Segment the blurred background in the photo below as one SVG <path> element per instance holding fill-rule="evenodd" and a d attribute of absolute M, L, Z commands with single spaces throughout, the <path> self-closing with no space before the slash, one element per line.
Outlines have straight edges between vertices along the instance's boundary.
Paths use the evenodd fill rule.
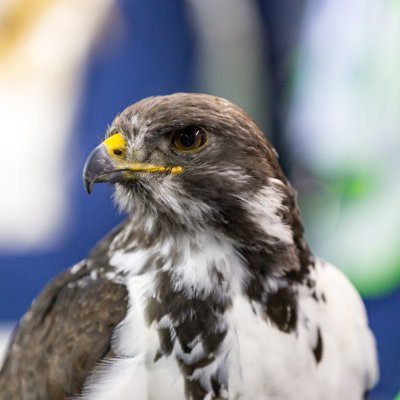
<path fill-rule="evenodd" d="M 144 97 L 181 91 L 204 92 L 228 98 L 251 114 L 278 150 L 282 166 L 298 191 L 308 239 L 315 253 L 339 266 L 351 279 L 365 299 L 372 328 L 377 338 L 382 379 L 370 398 L 374 400 L 392 400 L 400 388 L 400 18 L 400 2 L 396 0 L 380 2 L 372 0 L 168 0 L 1 0 L 0 5 L 0 182 L 0 354 L 12 328 L 44 285 L 55 275 L 84 257 L 95 243 L 123 218 L 113 207 L 110 188 L 100 184 L 89 199 L 82 188 L 81 172 L 86 156 L 101 139 L 107 126 L 116 114 L 128 105 Z"/>

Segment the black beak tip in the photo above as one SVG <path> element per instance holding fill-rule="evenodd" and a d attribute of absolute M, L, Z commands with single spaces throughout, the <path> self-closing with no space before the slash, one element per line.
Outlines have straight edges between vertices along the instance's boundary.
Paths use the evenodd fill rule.
<path fill-rule="evenodd" d="M 90 194 L 91 194 L 93 186 L 93 180 L 92 182 L 89 178 L 85 177 L 84 177 L 83 181 L 84 187 L 87 193 Z"/>

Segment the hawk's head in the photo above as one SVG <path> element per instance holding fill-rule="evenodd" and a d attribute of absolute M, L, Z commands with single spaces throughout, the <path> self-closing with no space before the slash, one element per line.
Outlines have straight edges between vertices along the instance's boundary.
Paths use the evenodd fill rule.
<path fill-rule="evenodd" d="M 95 182 L 114 182 L 116 189 L 116 201 L 122 209 L 141 218 L 174 227 L 175 232 L 182 230 L 191 232 L 205 228 L 222 232 L 239 243 L 248 246 L 257 245 L 259 241 L 296 247 L 295 242 L 302 239 L 302 231 L 292 191 L 278 164 L 276 154 L 258 127 L 241 109 L 224 99 L 202 94 L 180 94 L 147 98 L 127 108 L 115 118 L 107 133 L 105 141 L 92 152 L 87 161 L 84 172 L 85 185 L 89 192 Z"/>

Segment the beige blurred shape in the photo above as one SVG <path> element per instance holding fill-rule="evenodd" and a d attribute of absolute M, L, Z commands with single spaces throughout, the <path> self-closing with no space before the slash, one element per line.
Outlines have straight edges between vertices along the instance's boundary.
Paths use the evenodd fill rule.
<path fill-rule="evenodd" d="M 1 137 L 0 177 L 1 183 L 0 210 L 0 250 L 12 250 L 23 248 L 34 248 L 45 243 L 51 243 L 56 238 L 67 215 L 67 192 L 71 158 L 66 152 L 74 117 L 78 104 L 83 70 L 91 48 L 112 10 L 116 0 L 3 0 L 0 6 L 0 115 Z"/>

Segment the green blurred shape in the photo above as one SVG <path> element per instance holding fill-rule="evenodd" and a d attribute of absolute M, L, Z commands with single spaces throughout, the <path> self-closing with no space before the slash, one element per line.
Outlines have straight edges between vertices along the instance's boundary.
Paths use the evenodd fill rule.
<path fill-rule="evenodd" d="M 377 297 L 388 293 L 400 287 L 400 258 L 392 264 L 383 264 L 381 268 L 377 268 L 377 272 L 373 274 L 365 274 L 353 273 L 351 269 L 347 269 L 346 273 L 349 278 L 363 297 Z"/>
<path fill-rule="evenodd" d="M 377 187 L 377 180 L 373 178 L 372 174 L 368 171 L 364 173 L 359 171 L 355 172 L 347 170 L 339 174 L 337 173 L 329 177 L 325 176 L 323 177 L 322 181 L 327 183 L 332 189 L 338 197 L 344 200 L 344 202 L 351 202 L 352 200 L 356 200 L 366 196 L 375 191 Z"/>
<path fill-rule="evenodd" d="M 313 238 L 318 244 L 318 232 L 325 229 L 324 223 L 328 226 L 335 223 L 334 219 L 340 217 L 336 215 L 330 216 L 329 208 L 327 204 L 336 202 L 337 214 L 349 213 L 366 199 L 370 198 L 382 189 L 379 177 L 372 171 L 364 171 L 351 168 L 344 168 L 334 173 L 321 172 L 315 175 L 318 182 L 324 182 L 315 192 L 303 193 L 301 208 L 306 221 L 313 221 L 311 230 Z M 353 259 L 347 261 L 345 255 L 341 255 L 336 261 L 327 255 L 327 259 L 341 268 L 364 297 L 376 297 L 384 295 L 400 287 L 400 247 L 394 244 L 392 240 L 382 238 L 382 252 L 378 258 L 376 253 L 369 258 L 359 262 Z M 367 245 L 363 248 L 361 244 L 356 250 L 369 254 L 370 250 Z M 375 225 L 367 225 L 365 229 L 375 229 Z M 371 212 L 376 212 L 375 208 L 371 208 Z"/>

